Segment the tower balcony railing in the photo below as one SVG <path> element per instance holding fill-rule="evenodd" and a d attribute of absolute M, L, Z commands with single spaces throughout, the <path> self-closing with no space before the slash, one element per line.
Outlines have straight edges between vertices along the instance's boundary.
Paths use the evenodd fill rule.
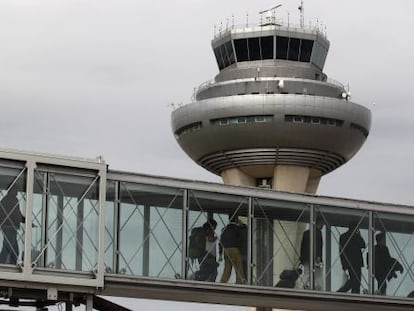
<path fill-rule="evenodd" d="M 214 84 L 215 84 L 215 80 L 213 78 L 202 83 L 197 87 L 194 88 L 194 91 L 192 96 L 192 100 L 195 100 L 196 97 L 199 93 L 208 88 Z"/>
<path fill-rule="evenodd" d="M 193 94 L 191 98 L 192 102 L 194 102 L 199 94 L 203 91 L 209 88 L 216 83 L 214 79 L 211 79 L 204 82 L 194 89 Z M 252 80 L 257 81 L 268 81 L 278 79 L 283 79 L 283 77 L 276 78 L 268 77 L 264 77 L 260 78 L 251 78 L 239 79 L 241 82 L 241 80 L 246 81 Z M 330 84 L 332 84 L 342 89 L 345 89 L 345 86 L 340 82 L 336 80 L 331 78 L 327 78 L 326 82 Z M 220 84 L 233 83 L 234 83 L 239 80 L 230 80 L 232 81 L 224 82 L 220 82 Z"/>
<path fill-rule="evenodd" d="M 228 35 L 232 32 L 234 33 L 243 32 L 243 33 L 250 32 L 254 32 L 266 30 L 285 30 L 297 32 L 313 34 L 323 36 L 326 40 L 326 31 L 323 27 L 319 22 L 315 23 L 310 22 L 307 24 L 302 25 L 294 23 L 289 22 L 285 22 L 283 19 L 274 21 L 266 21 L 264 20 L 253 23 L 247 22 L 243 24 L 229 24 L 228 20 L 225 25 L 221 24 L 219 27 L 215 26 L 214 33 L 214 40 L 219 39 Z"/>
<path fill-rule="evenodd" d="M 345 86 L 340 82 L 336 80 L 331 78 L 327 78 L 327 81 L 326 82 L 337 86 L 343 89 L 345 89 Z"/>

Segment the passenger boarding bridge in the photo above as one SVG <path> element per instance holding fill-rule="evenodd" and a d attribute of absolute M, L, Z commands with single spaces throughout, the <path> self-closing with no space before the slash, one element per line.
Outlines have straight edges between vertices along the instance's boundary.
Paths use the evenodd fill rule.
<path fill-rule="evenodd" d="M 16 305 L 35 305 L 39 310 L 57 302 L 66 303 L 66 310 L 72 310 L 72 306 L 83 302 L 88 310 L 128 310 L 112 306 L 99 296 L 130 297 L 252 306 L 285 308 L 301 310 L 413 310 L 414 299 L 406 297 L 414 290 L 414 211 L 413 207 L 336 198 L 278 192 L 266 189 L 247 188 L 108 170 L 107 164 L 100 158 L 92 160 L 6 150 L 0 150 L 0 197 L 2 242 L 0 272 L 1 303 Z M 243 284 L 235 284 L 234 272 L 227 285 L 219 283 L 224 263 L 219 262 L 216 282 L 195 281 L 194 277 L 199 268 L 199 261 L 189 258 L 189 240 L 193 228 L 199 227 L 213 218 L 217 223 L 216 233 L 219 237 L 223 228 L 236 216 L 247 226 L 246 237 L 241 248 L 247 262 Z M 294 247 L 287 237 L 272 230 L 276 222 L 287 228 L 290 224 L 306 223 L 312 234 L 309 241 L 310 265 L 315 268 L 316 223 L 323 220 L 323 284 L 317 284 L 312 272 L 308 281 L 301 273 L 294 289 L 275 287 L 282 271 L 274 271 L 274 259 Z M 361 294 L 338 293 L 342 280 L 342 272 L 339 245 L 340 236 L 351 223 L 356 223 L 366 244 L 363 254 L 364 263 L 361 280 Z M 386 232 L 386 242 L 392 257 L 402 264 L 403 270 L 389 280 L 386 295 L 378 295 L 378 285 L 373 272 L 375 236 L 379 232 Z M 284 269 L 297 268 L 300 249 L 295 249 L 296 257 L 290 258 L 291 266 Z"/>

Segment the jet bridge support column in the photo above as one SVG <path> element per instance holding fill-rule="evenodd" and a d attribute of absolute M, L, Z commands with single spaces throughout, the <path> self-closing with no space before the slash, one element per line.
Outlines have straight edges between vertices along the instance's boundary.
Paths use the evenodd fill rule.
<path fill-rule="evenodd" d="M 93 297 L 92 295 L 88 295 L 86 301 L 86 305 L 85 307 L 86 311 L 93 311 Z"/>
<path fill-rule="evenodd" d="M 274 170 L 273 183 L 273 189 L 281 191 L 300 193 L 315 193 L 320 179 L 320 173 L 309 168 L 305 167 L 286 165 L 277 165 Z M 303 233 L 306 229 L 307 224 L 303 222 L 295 222 L 275 221 L 275 233 L 281 240 L 286 242 L 284 249 L 274 260 L 274 272 L 279 273 L 285 269 L 293 269 L 298 262 L 300 250 L 300 245 Z M 279 278 L 279 275 L 275 275 L 275 281 L 277 282 Z"/>
<path fill-rule="evenodd" d="M 262 279 L 257 281 L 258 285 L 273 286 L 279 279 L 279 274 L 285 269 L 293 269 L 298 262 L 301 241 L 303 232 L 305 231 L 309 221 L 298 219 L 298 222 L 291 222 L 275 220 L 271 229 L 269 225 L 264 227 L 266 222 L 259 219 L 255 219 L 255 226 L 256 238 L 261 240 L 255 240 L 256 254 L 256 275 L 261 275 Z M 315 193 L 319 184 L 321 172 L 305 167 L 290 165 L 275 165 L 273 173 L 273 190 L 300 193 Z M 222 176 L 224 183 L 236 185 L 243 184 L 251 187 L 254 179 L 237 169 L 232 169 L 230 174 L 228 169 Z M 269 255 L 273 262 L 273 267 L 268 271 L 262 271 L 261 262 L 269 262 Z M 280 247 L 279 243 L 284 243 L 282 251 L 273 259 L 273 250 Z M 265 237 L 272 236 L 271 247 L 262 247 L 265 242 Z M 268 308 L 263 309 L 257 308 L 259 311 L 272 310 Z M 269 279 L 267 274 L 271 269 L 272 274 Z M 279 239 L 272 239 L 275 234 Z M 270 254 L 264 252 L 270 250 Z"/>

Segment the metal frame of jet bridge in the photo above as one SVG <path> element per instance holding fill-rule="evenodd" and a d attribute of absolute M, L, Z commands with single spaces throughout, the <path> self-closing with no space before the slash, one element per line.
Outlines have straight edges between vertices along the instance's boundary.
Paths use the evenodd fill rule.
<path fill-rule="evenodd" d="M 414 300 L 406 296 L 414 286 L 412 235 L 414 228 L 414 208 L 409 206 L 279 192 L 268 189 L 242 187 L 109 170 L 102 158 L 87 159 L 1 149 L 0 154 L 0 208 L 7 209 L 4 198 L 13 192 L 18 206 L 26 221 L 17 229 L 18 250 L 16 263 L 4 262 L 0 264 L 0 303 L 23 304 L 32 301 L 38 308 L 61 302 L 70 305 L 84 302 L 91 311 L 94 295 L 172 300 L 177 301 L 314 310 L 348 310 L 352 308 L 368 310 L 413 310 Z M 212 217 L 218 221 L 218 230 L 222 229 L 234 215 L 244 220 L 248 228 L 247 251 L 248 265 L 245 284 L 233 284 L 234 278 L 227 284 L 196 281 L 192 279 L 195 268 L 189 257 L 188 251 L 191 229 L 202 224 Z M 312 273 L 308 288 L 287 289 L 274 286 L 280 271 L 272 271 L 272 261 L 276 252 L 283 252 L 284 248 L 272 249 L 273 239 L 279 239 L 281 246 L 290 244 L 274 234 L 271 225 L 276 219 L 285 222 L 306 222 L 313 233 L 317 217 L 322 217 L 325 223 L 324 236 L 325 291 L 318 290 Z M 338 237 L 351 221 L 358 221 L 367 246 L 366 257 L 369 266 L 364 269 L 362 282 L 363 294 L 337 293 L 339 261 L 336 249 Z M 396 280 L 390 281 L 388 296 L 376 295 L 372 251 L 377 231 L 386 231 L 390 250 L 406 269 Z M 310 250 L 313 259 L 315 239 L 312 234 Z M 4 219 L 0 223 L 4 232 Z M 8 211 L 6 218 L 13 213 Z"/>

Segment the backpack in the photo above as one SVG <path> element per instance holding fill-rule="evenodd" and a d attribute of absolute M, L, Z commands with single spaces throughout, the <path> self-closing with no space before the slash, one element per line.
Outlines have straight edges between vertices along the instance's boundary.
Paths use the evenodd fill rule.
<path fill-rule="evenodd" d="M 201 258 L 205 255 L 206 251 L 206 237 L 204 229 L 202 227 L 192 228 L 189 240 L 189 258 L 193 259 L 197 259 Z"/>

